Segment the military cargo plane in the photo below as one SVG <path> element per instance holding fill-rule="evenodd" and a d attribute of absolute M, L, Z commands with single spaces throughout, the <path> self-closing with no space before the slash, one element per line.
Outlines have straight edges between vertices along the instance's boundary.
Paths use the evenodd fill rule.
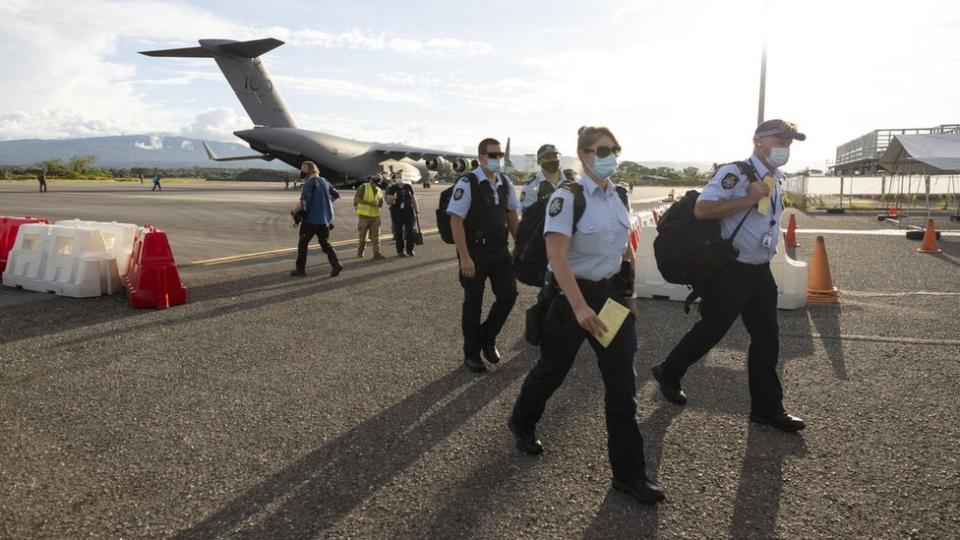
<path fill-rule="evenodd" d="M 231 161 L 253 159 L 273 160 L 278 159 L 296 168 L 309 159 L 318 165 L 322 175 L 337 186 L 353 186 L 363 182 L 367 176 L 386 170 L 392 160 L 419 170 L 421 180 L 428 181 L 430 171 L 440 171 L 449 162 L 457 173 L 476 168 L 476 156 L 459 153 L 394 144 L 363 142 L 299 128 L 278 92 L 259 56 L 283 44 L 279 39 L 267 38 L 250 41 L 239 41 L 219 39 L 200 39 L 198 47 L 145 51 L 140 54 L 157 57 L 212 58 L 216 62 L 254 124 L 253 129 L 239 130 L 233 133 L 259 153 L 255 155 L 226 157 L 218 157 L 204 144 L 209 158 L 216 161 Z"/>

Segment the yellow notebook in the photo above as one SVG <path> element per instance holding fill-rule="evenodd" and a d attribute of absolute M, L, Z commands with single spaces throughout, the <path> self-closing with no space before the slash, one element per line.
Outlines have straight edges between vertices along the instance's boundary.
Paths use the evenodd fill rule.
<path fill-rule="evenodd" d="M 766 197 L 758 202 L 757 212 L 762 215 L 768 215 L 770 208 L 770 197 Z M 775 179 L 770 176 L 765 176 L 763 180 L 770 190 L 770 194 L 774 194 Z"/>
<path fill-rule="evenodd" d="M 607 328 L 607 332 L 600 336 L 597 340 L 603 347 L 607 347 L 617 333 L 629 313 L 629 309 L 617 302 L 608 298 L 602 309 L 598 314 L 598 317 Z"/>

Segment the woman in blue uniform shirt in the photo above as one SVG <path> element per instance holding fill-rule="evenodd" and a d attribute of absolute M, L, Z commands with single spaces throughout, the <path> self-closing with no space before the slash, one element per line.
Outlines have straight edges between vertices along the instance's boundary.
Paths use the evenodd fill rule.
<path fill-rule="evenodd" d="M 584 340 L 594 349 L 605 387 L 605 413 L 608 436 L 608 449 L 614 487 L 642 503 L 651 504 L 664 499 L 663 492 L 646 477 L 643 440 L 636 421 L 636 377 L 634 359 L 637 343 L 635 320 L 637 316 L 636 300 L 629 297 L 622 279 L 617 279 L 623 260 L 632 261 L 633 256 L 628 241 L 630 226 L 629 214 L 609 177 L 617 170 L 620 146 L 609 128 L 584 126 L 578 132 L 578 155 L 584 170 L 578 181 L 586 202 L 582 217 L 574 223 L 574 193 L 568 188 L 559 189 L 550 198 L 544 230 L 549 265 L 555 284 L 563 291 L 549 307 L 542 338 L 540 359 L 525 379 L 509 422 L 519 450 L 535 455 L 542 453 L 543 447 L 535 435 L 535 428 L 544 411 L 547 401 L 563 382 Z M 627 306 L 632 311 L 606 349 L 595 339 L 607 330 L 597 315 L 608 298 Z"/>

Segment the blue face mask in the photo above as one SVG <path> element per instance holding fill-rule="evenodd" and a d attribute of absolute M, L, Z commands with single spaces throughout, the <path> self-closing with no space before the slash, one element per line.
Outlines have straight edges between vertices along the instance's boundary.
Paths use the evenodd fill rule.
<path fill-rule="evenodd" d="M 618 168 L 619 164 L 616 156 L 611 153 L 611 154 L 603 158 L 596 158 L 593 165 L 591 167 L 592 171 L 599 177 L 605 179 L 610 177 Z"/>
<path fill-rule="evenodd" d="M 503 165 L 503 160 L 501 159 L 494 160 L 488 158 L 487 164 L 485 168 L 492 173 L 498 173 L 502 171 Z"/>

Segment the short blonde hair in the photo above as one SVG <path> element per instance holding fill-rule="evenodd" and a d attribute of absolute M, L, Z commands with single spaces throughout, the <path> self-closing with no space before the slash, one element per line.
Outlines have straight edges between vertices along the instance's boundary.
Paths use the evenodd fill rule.
<path fill-rule="evenodd" d="M 301 165 L 301 171 L 305 166 L 308 170 L 308 173 L 319 176 L 319 168 L 314 162 L 310 161 L 304 161 Z"/>

